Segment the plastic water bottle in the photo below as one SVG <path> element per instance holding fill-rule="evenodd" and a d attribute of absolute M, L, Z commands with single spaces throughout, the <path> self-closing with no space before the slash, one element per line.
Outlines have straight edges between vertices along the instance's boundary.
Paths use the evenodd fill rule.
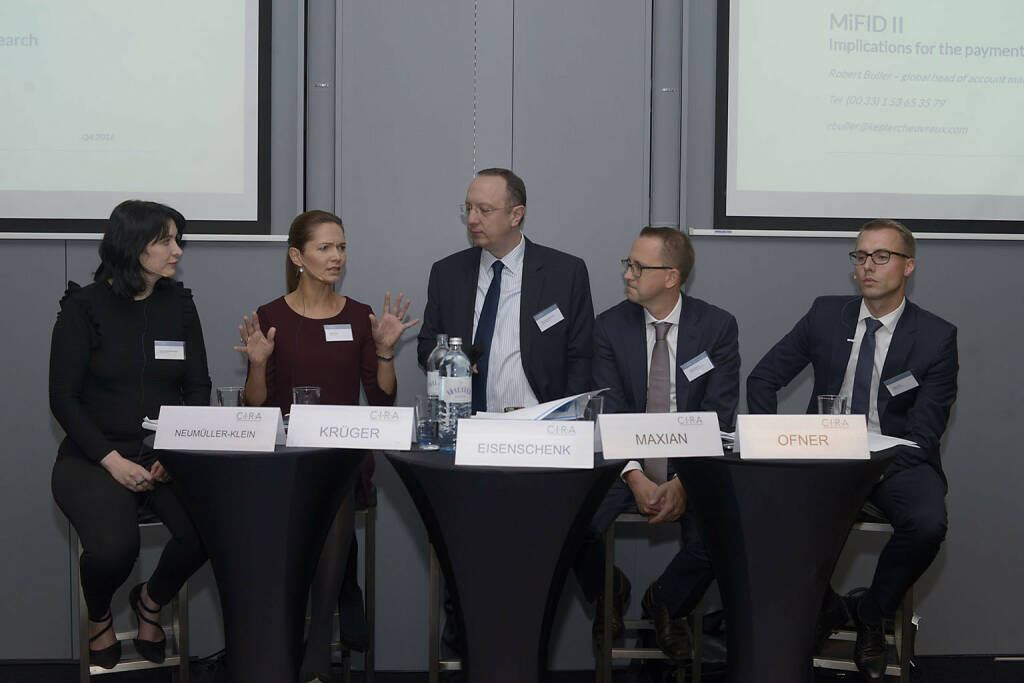
<path fill-rule="evenodd" d="M 449 341 L 449 351 L 445 354 L 439 367 L 439 386 L 438 390 L 439 406 L 438 420 L 440 449 L 443 453 L 454 454 L 456 446 L 458 419 L 471 417 L 472 408 L 472 367 L 468 358 L 462 350 L 462 341 L 460 337 L 452 337 Z"/>
<path fill-rule="evenodd" d="M 425 426 L 430 429 L 430 434 L 422 433 L 418 434 L 420 445 L 430 444 L 436 446 L 438 442 L 438 428 L 439 402 L 438 395 L 440 382 L 439 373 L 440 364 L 449 350 L 447 334 L 437 334 L 437 344 L 426 359 L 427 383 L 427 392 L 429 407 L 430 424 Z"/>

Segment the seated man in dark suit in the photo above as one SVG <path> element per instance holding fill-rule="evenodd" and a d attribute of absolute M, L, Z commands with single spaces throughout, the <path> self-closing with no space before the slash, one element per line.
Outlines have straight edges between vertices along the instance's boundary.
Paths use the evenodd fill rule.
<path fill-rule="evenodd" d="M 883 678 L 886 652 L 881 620 L 895 611 L 905 593 L 932 563 L 946 534 L 947 520 L 945 505 L 946 481 L 940 462 L 939 445 L 956 397 L 958 365 L 956 327 L 908 301 L 905 296 L 907 282 L 915 268 L 915 238 L 900 222 L 880 219 L 864 224 L 851 257 L 862 297 L 832 296 L 816 298 L 809 312 L 759 362 L 747 379 L 747 396 L 750 413 L 777 413 L 777 393 L 811 363 L 814 370 L 814 389 L 806 412 L 815 414 L 817 395 L 837 394 L 849 397 L 852 413 L 866 415 L 869 431 L 912 440 L 920 448 L 902 447 L 869 498 L 891 522 L 895 532 L 880 555 L 871 586 L 859 599 L 848 601 L 858 629 L 854 658 L 858 667 L 871 681 Z M 845 620 L 843 605 L 830 590 L 818 625 L 824 635 Z"/>
<path fill-rule="evenodd" d="M 739 398 L 738 326 L 732 314 L 680 291 L 694 264 L 693 247 L 685 234 L 671 228 L 643 228 L 624 262 L 627 299 L 599 315 L 595 324 L 593 372 L 595 388 L 606 388 L 604 410 L 610 413 L 716 411 L 721 429 L 732 430 Z M 646 459 L 643 466 L 630 460 L 595 514 L 574 568 L 585 595 L 591 603 L 598 599 L 604 582 L 603 535 L 619 514 L 635 507 L 654 523 L 680 520 L 685 545 L 647 590 L 642 602 L 645 615 L 654 620 L 657 645 L 674 661 L 689 659 L 692 640 L 684 617 L 697 605 L 713 577 L 711 566 L 699 536 L 692 508 L 670 461 Z M 611 640 L 619 639 L 623 628 L 622 613 L 629 596 L 629 583 L 622 571 L 615 568 Z M 714 366 L 700 374 L 684 372 L 683 366 L 705 352 Z M 600 606 L 594 621 L 595 647 L 600 642 L 602 621 Z"/>
<path fill-rule="evenodd" d="M 473 378 L 473 409 L 500 412 L 508 408 L 527 407 L 589 390 L 591 378 L 593 311 L 587 267 L 580 258 L 537 244 L 523 237 L 522 229 L 526 208 L 525 184 L 513 171 L 495 168 L 480 171 L 469 186 L 463 210 L 469 236 L 475 246 L 458 252 L 433 264 L 430 274 L 426 306 L 418 339 L 418 361 L 424 366 L 439 333 L 462 337 L 467 351 L 471 341 L 483 354 L 476 358 L 477 372 Z"/>

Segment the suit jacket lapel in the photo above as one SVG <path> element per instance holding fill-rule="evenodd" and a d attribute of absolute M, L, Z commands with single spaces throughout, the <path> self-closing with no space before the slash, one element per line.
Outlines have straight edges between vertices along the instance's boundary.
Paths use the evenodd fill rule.
<path fill-rule="evenodd" d="M 680 366 L 700 354 L 704 349 L 699 348 L 700 342 L 697 331 L 699 327 L 698 313 L 687 305 L 687 300 L 682 293 L 683 299 L 680 314 L 680 322 L 677 333 L 675 368 L 675 383 L 677 411 L 682 412 L 686 411 L 690 383 Z"/>
<path fill-rule="evenodd" d="M 646 324 L 643 307 L 635 304 L 628 308 L 628 318 L 623 330 L 624 340 L 624 351 L 628 385 L 628 389 L 632 394 L 632 401 L 627 401 L 627 405 L 635 406 L 635 412 L 646 412 L 648 368 L 647 347 L 647 335 Z"/>
<path fill-rule="evenodd" d="M 909 369 L 909 358 L 913 347 L 917 324 L 917 307 L 907 300 L 905 308 L 894 331 L 879 379 L 878 393 L 876 398 L 879 420 L 881 420 L 891 396 L 889 391 L 884 384 L 885 380 L 889 379 Z"/>
<path fill-rule="evenodd" d="M 461 286 L 457 286 L 453 295 L 459 298 L 453 303 L 457 318 L 453 327 L 463 338 L 463 348 L 468 356 L 472 342 L 474 313 L 479 273 L 481 249 L 477 248 L 472 251 L 472 262 L 467 264 L 461 275 Z"/>
<path fill-rule="evenodd" d="M 540 300 L 544 286 L 544 276 L 543 263 L 538 257 L 532 243 L 524 235 L 524 257 L 521 284 L 520 307 L 520 349 L 522 356 L 523 367 L 529 373 L 530 365 L 531 341 L 539 331 L 533 317 L 540 309 L 542 304 Z"/>
<path fill-rule="evenodd" d="M 825 394 L 839 394 L 841 390 L 849 360 L 858 321 L 858 315 L 860 310 L 861 298 L 857 297 L 844 302 L 839 314 L 839 324 L 833 332 L 832 351 Z"/>

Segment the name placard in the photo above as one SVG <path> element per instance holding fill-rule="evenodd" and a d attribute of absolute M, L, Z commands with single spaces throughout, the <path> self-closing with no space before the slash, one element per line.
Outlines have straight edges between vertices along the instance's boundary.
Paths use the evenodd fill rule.
<path fill-rule="evenodd" d="M 594 423 L 589 421 L 538 421 L 475 419 L 459 419 L 455 461 L 456 465 L 514 467 L 537 467 L 590 469 L 593 465 Z"/>
<path fill-rule="evenodd" d="M 355 449 L 410 450 L 413 427 L 413 409 L 408 407 L 351 406 L 321 405 L 293 405 L 290 413 L 287 445 L 303 447 L 333 447 Z"/>
<path fill-rule="evenodd" d="M 739 415 L 737 419 L 737 441 L 741 459 L 870 459 L 865 415 Z"/>
<path fill-rule="evenodd" d="M 282 416 L 279 408 L 249 407 L 207 407 L 166 405 L 161 407 L 154 443 L 154 449 L 273 452 L 277 443 L 285 443 Z"/>
<path fill-rule="evenodd" d="M 713 456 L 723 456 L 723 450 L 717 413 L 712 412 L 686 412 L 680 413 L 604 414 L 599 416 L 598 421 L 603 449 L 603 456 L 605 460 Z"/>

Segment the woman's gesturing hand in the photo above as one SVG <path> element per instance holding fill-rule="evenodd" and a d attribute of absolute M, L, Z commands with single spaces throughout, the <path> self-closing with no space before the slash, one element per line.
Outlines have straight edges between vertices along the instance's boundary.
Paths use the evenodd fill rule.
<path fill-rule="evenodd" d="M 243 345 L 232 347 L 237 351 L 246 354 L 251 364 L 259 366 L 264 364 L 273 352 L 275 344 L 276 328 L 271 326 L 265 336 L 261 329 L 257 312 L 253 312 L 251 321 L 249 316 L 243 316 L 243 325 L 239 326 L 240 337 Z"/>
<path fill-rule="evenodd" d="M 412 300 L 406 300 L 403 305 L 403 294 L 399 293 L 393 309 L 391 305 L 391 295 L 389 290 L 385 296 L 384 306 L 379 320 L 372 312 L 369 316 L 372 336 L 379 354 L 391 353 L 404 331 L 419 323 L 419 318 L 403 324 L 403 322 Z"/>

